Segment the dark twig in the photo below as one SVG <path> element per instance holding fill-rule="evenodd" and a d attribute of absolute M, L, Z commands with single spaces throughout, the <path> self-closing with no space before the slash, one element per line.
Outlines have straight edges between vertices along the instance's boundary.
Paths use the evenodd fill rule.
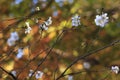
<path fill-rule="evenodd" d="M 5 69 L 0 66 L 0 69 L 6 73 L 14 79 L 12 80 L 17 80 L 17 79 L 12 73 L 5 70 Z"/>
<path fill-rule="evenodd" d="M 30 63 L 36 59 L 39 55 L 45 51 L 49 50 L 49 48 L 47 48 L 41 51 L 39 51 L 39 54 L 35 56 L 35 57 L 31 59 L 26 63 L 24 67 L 22 67 L 20 72 L 18 73 L 17 78 L 19 77 L 19 76 L 25 68 L 29 66 Z"/>
<path fill-rule="evenodd" d="M 116 45 L 118 43 L 120 43 L 120 40 L 115 40 L 117 41 L 114 41 L 111 43 L 98 49 L 94 50 L 84 54 L 85 55 L 79 56 L 69 65 L 68 66 L 62 73 L 56 80 L 58 80 L 63 77 L 65 73 L 69 68 L 80 60 L 91 55 L 96 53 L 109 47 Z"/>
<path fill-rule="evenodd" d="M 45 63 L 45 61 L 51 52 L 53 48 L 54 48 L 56 44 L 60 39 L 60 38 L 63 34 L 65 31 L 63 30 L 58 36 L 56 40 L 53 44 L 52 47 L 51 47 L 46 55 L 40 62 L 37 66 L 37 67 L 32 74 L 30 78 L 31 78 L 38 69 L 40 66 L 41 65 L 42 65 L 44 61 Z"/>

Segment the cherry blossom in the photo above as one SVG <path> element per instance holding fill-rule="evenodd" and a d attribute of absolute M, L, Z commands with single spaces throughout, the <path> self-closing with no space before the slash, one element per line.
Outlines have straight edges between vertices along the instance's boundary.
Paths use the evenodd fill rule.
<path fill-rule="evenodd" d="M 108 21 L 109 17 L 107 17 L 107 13 L 105 13 L 101 15 L 96 15 L 95 21 L 94 19 L 96 25 L 102 27 L 104 27 Z"/>
<path fill-rule="evenodd" d="M 72 17 L 72 26 L 76 26 L 76 27 L 80 25 L 80 16 L 76 15 Z"/>

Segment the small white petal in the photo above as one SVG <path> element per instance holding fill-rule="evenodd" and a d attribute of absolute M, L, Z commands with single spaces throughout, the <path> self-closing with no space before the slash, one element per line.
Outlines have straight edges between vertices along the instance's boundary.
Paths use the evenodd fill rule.
<path fill-rule="evenodd" d="M 30 33 L 31 29 L 32 31 L 31 27 L 29 27 L 26 29 L 25 30 L 26 35 L 28 33 Z"/>
<path fill-rule="evenodd" d="M 25 22 L 27 27 L 25 30 L 25 34 L 30 33 L 30 32 L 32 29 L 30 26 L 29 22 Z"/>
<path fill-rule="evenodd" d="M 40 11 L 40 7 L 36 7 L 36 11 Z"/>
<path fill-rule="evenodd" d="M 111 71 L 117 74 L 118 74 L 118 73 L 120 70 L 118 66 L 112 66 L 111 69 Z"/>
<path fill-rule="evenodd" d="M 15 45 L 15 40 L 13 38 L 9 38 L 7 41 L 7 43 L 10 47 L 11 46 Z"/>
<path fill-rule="evenodd" d="M 40 24 L 39 27 L 44 30 L 47 30 L 49 28 L 44 24 Z"/>
<path fill-rule="evenodd" d="M 89 62 L 84 62 L 83 65 L 85 69 L 89 69 L 91 66 Z"/>
<path fill-rule="evenodd" d="M 20 39 L 19 38 L 19 37 L 17 32 L 12 32 L 10 37 L 15 41 Z"/>
<path fill-rule="evenodd" d="M 26 26 L 29 27 L 30 27 L 30 26 L 29 22 L 25 22 Z"/>
<path fill-rule="evenodd" d="M 11 73 L 15 76 L 16 76 L 16 71 L 12 71 Z"/>
<path fill-rule="evenodd" d="M 39 23 L 39 28 L 41 28 L 43 30 L 48 30 L 48 26 L 52 24 L 52 19 L 51 21 L 52 17 L 49 17 L 48 20 L 47 19 L 44 23 L 40 24 Z"/>
<path fill-rule="evenodd" d="M 36 79 L 42 78 L 43 74 L 43 72 L 39 71 L 37 71 L 36 76 L 35 75 Z"/>
<path fill-rule="evenodd" d="M 47 21 L 45 21 L 45 24 L 48 26 L 52 24 L 52 19 L 51 21 L 52 17 L 49 17 Z"/>
<path fill-rule="evenodd" d="M 24 51 L 23 53 L 23 49 L 19 48 L 21 49 L 18 49 L 18 53 L 16 57 L 19 59 L 22 58 Z"/>
<path fill-rule="evenodd" d="M 76 15 L 71 18 L 72 20 L 72 26 L 79 26 L 80 24 L 80 17 L 77 15 Z"/>
<path fill-rule="evenodd" d="M 35 71 L 31 70 L 30 71 L 30 72 L 28 76 L 31 77 L 33 72 Z"/>

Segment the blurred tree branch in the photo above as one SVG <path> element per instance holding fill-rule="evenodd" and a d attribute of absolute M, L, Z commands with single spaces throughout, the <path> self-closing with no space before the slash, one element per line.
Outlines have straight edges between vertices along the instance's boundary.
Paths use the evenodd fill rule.
<path fill-rule="evenodd" d="M 81 55 L 76 58 L 72 63 L 71 61 L 71 64 L 67 66 L 67 67 L 56 80 L 58 80 L 63 77 L 64 77 L 65 72 L 72 66 L 80 60 L 85 58 L 96 53 L 109 47 L 111 47 L 119 43 L 120 43 L 120 40 L 116 40 L 107 45 L 95 50 L 91 51 L 89 51 L 89 52 L 84 54 L 84 55 L 81 56 Z"/>
<path fill-rule="evenodd" d="M 5 69 L 0 66 L 0 69 L 6 73 L 14 79 L 12 80 L 17 80 L 17 79 L 12 73 L 5 70 Z"/>

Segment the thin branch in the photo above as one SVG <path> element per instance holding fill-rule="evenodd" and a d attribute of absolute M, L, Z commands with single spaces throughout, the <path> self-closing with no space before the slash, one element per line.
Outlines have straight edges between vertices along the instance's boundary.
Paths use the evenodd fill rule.
<path fill-rule="evenodd" d="M 10 76 L 15 80 L 17 80 L 17 78 L 11 73 L 5 70 L 5 69 L 0 66 L 0 69 L 6 73 Z"/>
<path fill-rule="evenodd" d="M 79 74 L 84 72 L 88 72 L 86 70 L 82 70 L 78 72 L 76 72 L 65 74 L 62 76 L 74 75 Z M 89 70 L 89 72 L 99 72 L 108 71 L 105 69 L 103 70 Z"/>
<path fill-rule="evenodd" d="M 53 80 L 57 79 L 56 78 L 56 74 L 58 69 L 59 64 L 58 66 L 58 63 L 53 73 Z M 63 52 L 60 53 L 62 54 L 58 56 L 57 60 L 60 60 L 61 56 L 65 53 Z"/>
<path fill-rule="evenodd" d="M 80 60 L 91 55 L 96 53 L 109 47 L 116 45 L 118 43 L 120 43 L 120 40 L 115 40 L 117 41 L 114 41 L 111 43 L 98 49 L 94 50 L 84 54 L 85 55 L 79 56 L 69 65 L 68 66 L 62 73 L 56 80 L 58 80 L 63 77 L 65 73 L 69 68 Z"/>
<path fill-rule="evenodd" d="M 59 40 L 61 36 L 62 36 L 65 31 L 63 30 L 58 36 L 56 40 L 53 44 L 52 47 L 51 47 L 46 55 L 40 62 L 37 66 L 37 67 L 32 74 L 30 78 L 31 78 L 38 69 L 40 66 L 41 65 L 42 65 L 44 61 L 45 63 L 45 61 L 51 52 L 53 48 L 54 48 L 56 44 Z"/>
<path fill-rule="evenodd" d="M 39 54 L 34 57 L 27 62 L 23 68 L 20 69 L 22 70 L 18 73 L 17 78 L 19 77 L 19 76 L 25 68 L 29 66 L 29 64 L 33 61 L 41 54 L 45 51 L 46 51 L 50 48 L 47 48 L 41 51 L 39 51 Z"/>

